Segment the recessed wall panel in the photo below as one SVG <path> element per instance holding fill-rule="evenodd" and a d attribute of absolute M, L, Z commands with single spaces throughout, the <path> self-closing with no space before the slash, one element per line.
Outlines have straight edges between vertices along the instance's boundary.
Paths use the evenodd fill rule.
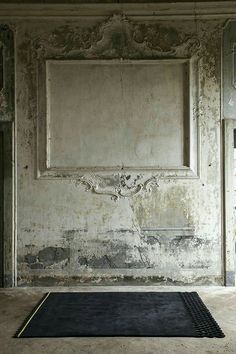
<path fill-rule="evenodd" d="M 82 168 L 104 167 L 112 168 L 121 167 L 180 167 L 185 165 L 186 138 L 189 115 L 188 100 L 188 67 L 185 61 L 137 61 L 127 62 L 105 61 L 54 61 L 47 61 L 46 79 L 47 111 L 47 155 L 49 167 L 66 168 Z"/>

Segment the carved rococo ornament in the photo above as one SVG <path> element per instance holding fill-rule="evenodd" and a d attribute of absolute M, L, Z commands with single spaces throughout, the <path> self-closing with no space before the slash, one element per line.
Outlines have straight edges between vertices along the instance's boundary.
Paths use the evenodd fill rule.
<path fill-rule="evenodd" d="M 76 186 L 82 184 L 86 186 L 86 191 L 90 191 L 96 194 L 110 195 L 115 202 L 121 198 L 127 198 L 139 195 L 145 196 L 146 195 L 150 195 L 153 189 L 159 187 L 158 175 L 152 176 L 146 179 L 140 174 L 133 177 L 129 174 L 119 173 L 112 177 L 114 177 L 113 183 L 107 184 L 105 179 L 100 176 L 95 175 L 83 176 L 78 178 L 76 182 Z M 111 180 L 110 176 L 109 178 L 110 182 Z"/>
<path fill-rule="evenodd" d="M 34 41 L 34 45 L 37 57 L 70 58 L 81 59 L 86 58 L 97 59 L 112 59 L 121 58 L 132 59 L 165 58 L 189 56 L 191 52 L 201 45 L 196 35 L 182 33 L 171 27 L 166 27 L 159 24 L 134 23 L 126 17 L 122 15 L 113 15 L 103 22 L 99 23 L 92 27 L 85 28 L 79 27 L 71 27 L 68 25 L 62 26 L 54 30 L 52 34 L 48 36 L 41 36 Z"/>

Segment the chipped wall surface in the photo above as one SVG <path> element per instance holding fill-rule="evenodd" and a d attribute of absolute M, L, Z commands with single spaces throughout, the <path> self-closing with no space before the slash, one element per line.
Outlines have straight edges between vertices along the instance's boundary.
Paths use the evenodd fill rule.
<path fill-rule="evenodd" d="M 119 16 L 103 19 L 68 21 L 59 20 L 17 21 L 11 24 L 15 29 L 16 41 L 16 90 L 18 215 L 17 243 L 18 285 L 41 285 L 91 283 L 137 282 L 168 284 L 222 284 L 221 195 L 220 150 L 220 78 L 222 21 L 196 21 L 133 21 Z M 41 112 L 37 72 L 45 59 L 73 60 L 106 59 L 150 59 L 154 60 L 196 57 L 198 68 L 197 106 L 193 108 L 193 127 L 197 120 L 198 149 L 189 158 L 198 162 L 198 171 L 194 171 L 194 176 L 168 172 L 168 168 L 141 172 L 132 170 L 104 171 L 93 173 L 91 179 L 79 170 L 56 172 L 45 164 L 45 151 L 40 150 L 45 143 L 44 133 L 39 131 L 44 124 Z M 166 152 L 169 143 L 167 134 L 166 139 Z M 123 144 L 121 136 L 119 144 Z M 90 140 L 89 144 L 96 144 Z"/>

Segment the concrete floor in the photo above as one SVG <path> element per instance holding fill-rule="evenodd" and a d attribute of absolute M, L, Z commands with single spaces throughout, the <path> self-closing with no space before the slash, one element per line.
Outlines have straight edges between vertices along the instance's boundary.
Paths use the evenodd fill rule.
<path fill-rule="evenodd" d="M 5 290 L 0 288 L 0 353 L 3 354 L 63 354 L 68 354 L 72 353 L 81 354 L 150 354 L 185 353 L 192 354 L 205 353 L 209 354 L 236 353 L 236 288 L 210 287 L 182 287 L 129 286 L 91 287 L 87 286 L 76 288 L 22 288 Z M 24 319 L 41 298 L 44 293 L 50 291 L 197 291 L 225 333 L 226 337 L 222 339 L 172 338 L 134 338 L 130 337 L 126 338 L 119 337 L 107 338 L 75 338 L 17 339 L 12 337 Z"/>

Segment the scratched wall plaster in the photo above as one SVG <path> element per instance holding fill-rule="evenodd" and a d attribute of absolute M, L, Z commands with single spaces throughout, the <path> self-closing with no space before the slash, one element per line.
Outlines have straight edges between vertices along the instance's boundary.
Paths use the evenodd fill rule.
<path fill-rule="evenodd" d="M 101 34 L 100 20 L 64 23 L 45 20 L 46 26 L 36 22 L 16 23 L 16 36 L 17 64 L 16 72 L 17 90 L 17 121 L 18 190 L 18 285 L 74 285 L 78 283 L 129 282 L 156 282 L 162 284 L 222 284 L 221 263 L 221 235 L 220 150 L 220 40 L 223 22 L 217 21 L 183 21 L 153 23 L 151 28 L 146 23 L 140 24 L 135 34 L 136 47 L 132 48 L 135 58 L 144 45 L 151 47 L 155 59 L 160 57 L 162 53 L 166 57 L 175 57 L 187 42 L 189 56 L 197 52 L 200 62 L 199 108 L 197 114 L 199 120 L 201 147 L 200 153 L 201 169 L 199 179 L 178 179 L 168 178 L 160 179 L 158 188 L 153 189 L 149 195 L 135 195 L 128 198 L 121 198 L 115 203 L 108 194 L 99 195 L 86 190 L 83 186 L 77 186 L 76 181 L 65 179 L 35 179 L 36 161 L 37 93 L 36 79 L 37 63 L 40 56 L 45 55 L 48 49 L 52 58 L 76 58 L 93 57 L 93 42 L 98 46 Z M 102 24 L 112 38 L 114 48 L 103 48 L 101 56 L 114 57 L 124 56 L 130 52 L 127 48 L 129 38 L 120 32 L 120 26 L 116 32 L 109 32 L 109 21 Z M 40 123 L 42 117 L 38 117 Z M 115 182 L 110 180 L 111 185 Z"/>

